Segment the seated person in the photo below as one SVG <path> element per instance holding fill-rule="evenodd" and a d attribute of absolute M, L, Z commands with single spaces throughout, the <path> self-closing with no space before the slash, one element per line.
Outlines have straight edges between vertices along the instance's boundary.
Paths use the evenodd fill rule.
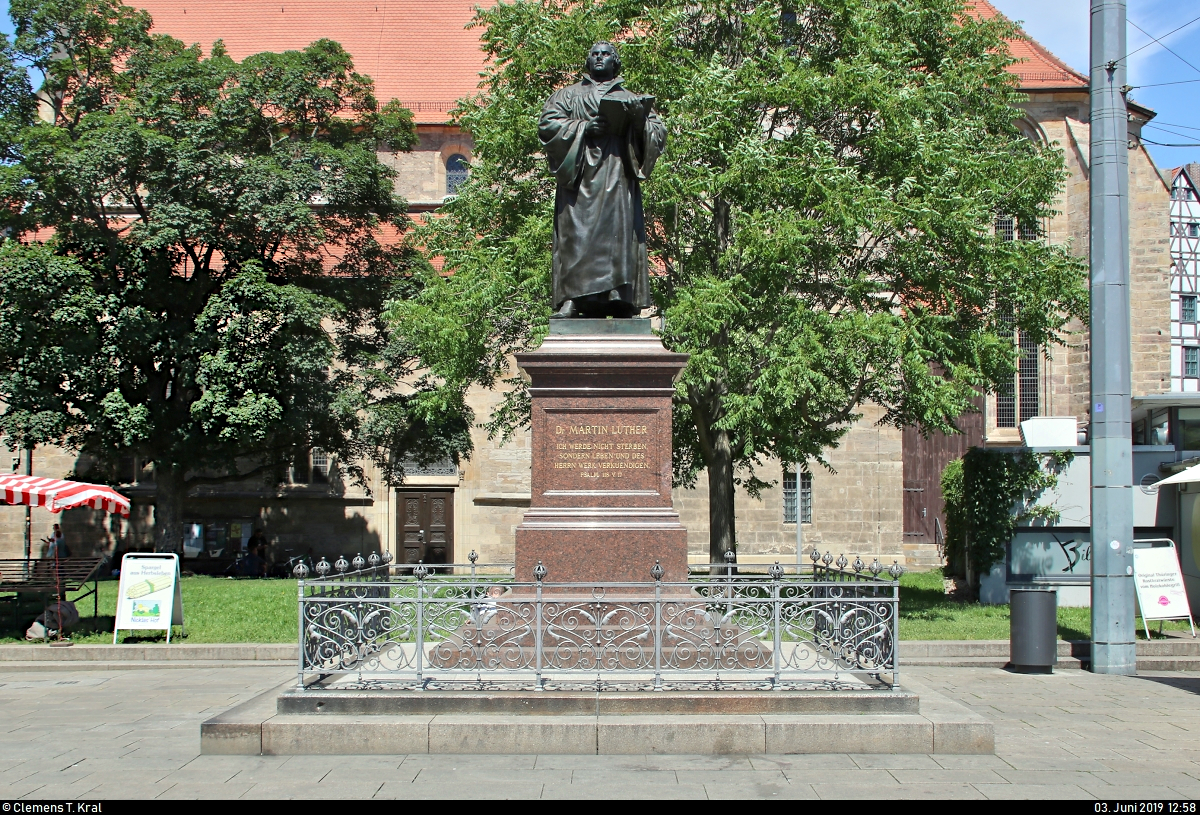
<path fill-rule="evenodd" d="M 264 559 L 260 556 L 260 546 L 254 544 L 249 550 L 247 554 L 238 564 L 238 573 L 241 576 L 254 577 L 265 577 L 267 573 L 268 565 Z"/>

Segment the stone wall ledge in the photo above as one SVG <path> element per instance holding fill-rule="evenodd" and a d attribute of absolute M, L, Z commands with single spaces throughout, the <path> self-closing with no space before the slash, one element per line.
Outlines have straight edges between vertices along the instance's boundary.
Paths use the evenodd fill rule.
<path fill-rule="evenodd" d="M 155 662 L 295 662 L 298 658 L 298 645 L 291 643 L 270 643 L 189 644 L 173 642 L 169 644 L 76 644 L 69 647 L 62 647 L 33 643 L 14 643 L 0 645 L 0 663 L 57 662 Z"/>

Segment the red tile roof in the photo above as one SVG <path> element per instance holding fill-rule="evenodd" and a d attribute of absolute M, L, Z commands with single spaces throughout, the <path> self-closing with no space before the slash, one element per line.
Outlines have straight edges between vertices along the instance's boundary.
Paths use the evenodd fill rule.
<path fill-rule="evenodd" d="M 1010 52 L 1019 61 L 1007 69 L 1020 79 L 1020 85 L 1023 90 L 1070 88 L 1088 89 L 1089 85 L 1088 77 L 1074 70 L 1034 39 L 1009 41 Z M 986 0 L 968 0 L 968 11 L 982 19 L 1005 18 L 1002 14 Z"/>
<path fill-rule="evenodd" d="M 231 56 L 240 60 L 254 53 L 298 49 L 320 38 L 330 38 L 342 44 L 354 57 L 356 70 L 373 78 L 381 104 L 395 97 L 412 110 L 419 124 L 445 123 L 457 99 L 475 93 L 485 62 L 477 29 L 467 29 L 477 5 L 491 5 L 485 0 L 342 0 L 335 3 L 319 0 L 128 0 L 129 4 L 148 10 L 154 19 L 155 30 L 207 49 L 218 39 L 223 40 Z M 1021 60 L 1009 69 L 1021 79 L 1022 89 L 1088 88 L 1087 77 L 1076 72 L 1031 38 L 1010 43 L 1013 55 Z M 987 0 L 968 0 L 970 12 L 984 19 L 1002 16 Z"/>
<path fill-rule="evenodd" d="M 457 99 L 475 93 L 485 61 L 479 45 L 479 31 L 466 28 L 481 0 L 271 0 L 127 0 L 127 4 L 148 10 L 154 20 L 154 31 L 171 35 L 188 44 L 199 43 L 207 53 L 215 40 L 222 39 L 231 57 L 240 60 L 257 52 L 295 50 L 323 37 L 339 42 L 354 56 L 355 70 L 373 78 L 381 105 L 394 97 L 413 111 L 417 124 L 445 123 Z"/>

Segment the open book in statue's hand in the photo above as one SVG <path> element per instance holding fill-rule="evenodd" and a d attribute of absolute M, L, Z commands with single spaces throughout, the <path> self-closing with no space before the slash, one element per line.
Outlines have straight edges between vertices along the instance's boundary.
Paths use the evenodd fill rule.
<path fill-rule="evenodd" d="M 640 124 L 650 113 L 657 98 L 648 95 L 642 96 L 626 93 L 620 93 L 603 96 L 599 104 L 599 113 L 607 122 L 607 132 L 612 135 L 623 135 L 631 124 Z"/>

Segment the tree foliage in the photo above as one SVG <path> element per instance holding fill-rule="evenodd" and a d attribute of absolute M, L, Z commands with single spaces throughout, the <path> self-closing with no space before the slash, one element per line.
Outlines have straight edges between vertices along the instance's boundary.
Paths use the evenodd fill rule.
<path fill-rule="evenodd" d="M 1039 240 L 1005 241 L 993 228 L 998 215 L 1011 216 L 1034 232 L 1048 219 L 1065 170 L 1058 150 L 1023 138 L 1015 125 L 1021 100 L 1005 40 L 1019 35 L 1004 19 L 975 20 L 959 0 L 804 0 L 800 2 L 572 0 L 517 0 L 478 13 L 491 68 L 478 96 L 458 107 L 457 119 L 476 139 L 471 179 L 419 237 L 455 274 L 431 277 L 417 298 L 394 306 L 398 330 L 434 375 L 449 383 L 507 387 L 507 396 L 486 426 L 503 436 L 529 420 L 528 397 L 507 356 L 536 344 L 547 330 L 554 183 L 539 152 L 536 123 L 542 102 L 553 90 L 576 80 L 589 44 L 603 38 L 618 43 L 629 88 L 654 95 L 669 132 L 667 149 L 644 191 L 656 313 L 664 318 L 663 341 L 672 350 L 691 354 L 675 399 L 674 474 L 686 486 L 707 469 L 710 501 L 710 553 L 715 557 L 734 546 L 733 501 L 738 482 L 753 493 L 765 484 L 758 471 L 768 459 L 820 466 L 869 404 L 880 407 L 884 424 L 950 431 L 978 394 L 1013 375 L 1015 327 L 1037 343 L 1052 344 L 1071 317 L 1085 314 L 1083 266 L 1064 248 Z"/>
<path fill-rule="evenodd" d="M 949 571 L 965 576 L 973 587 L 977 587 L 980 576 L 989 573 L 993 565 L 1004 560 L 1007 546 L 1017 526 L 1035 519 L 1053 522 L 1060 515 L 1053 506 L 1038 503 L 1046 489 L 1054 490 L 1058 483 L 1058 477 L 1075 456 L 1071 451 L 1042 454 L 973 448 L 961 458 L 949 462 L 942 472 L 940 482 L 946 509 L 946 557 Z"/>
<path fill-rule="evenodd" d="M 177 549 L 182 501 L 190 484 L 253 477 L 281 480 L 294 457 L 318 446 L 339 457 L 345 472 L 361 479 L 364 456 L 389 465 L 408 450 L 425 461 L 462 447 L 470 419 L 461 405 L 439 394 L 395 390 L 413 363 L 391 339 L 380 314 L 385 301 L 410 295 L 415 257 L 391 238 L 408 228 L 404 202 L 394 195 L 393 171 L 377 159 L 378 146 L 407 150 L 417 141 L 410 113 L 394 101 L 381 106 L 341 45 L 324 39 L 298 51 L 258 54 L 236 63 L 218 41 L 209 52 L 150 31 L 150 16 L 111 0 L 12 0 L 16 37 L 0 49 L 0 226 L 11 236 L 0 251 L 0 323 L 9 339 L 0 350 L 0 426 L 12 444 L 64 442 L 108 467 L 129 453 L 154 463 L 160 545 Z M 26 66 L 42 79 L 39 99 L 24 76 Z"/>

